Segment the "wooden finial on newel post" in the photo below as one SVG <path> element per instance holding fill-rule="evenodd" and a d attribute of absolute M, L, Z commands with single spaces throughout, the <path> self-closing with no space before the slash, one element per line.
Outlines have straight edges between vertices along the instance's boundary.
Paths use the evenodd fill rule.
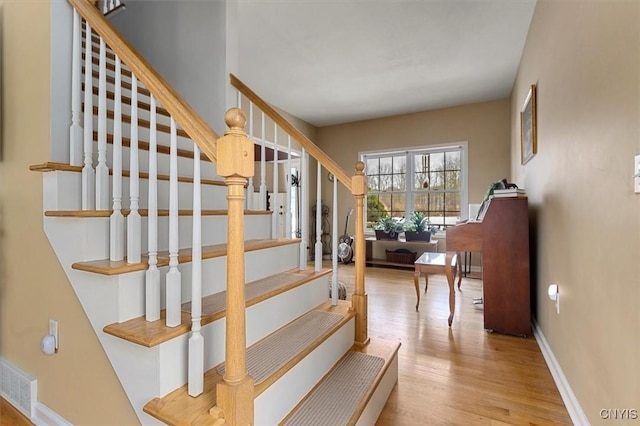
<path fill-rule="evenodd" d="M 217 407 L 228 425 L 247 425 L 254 423 L 254 384 L 252 378 L 248 375 L 246 365 L 245 271 L 244 260 L 244 204 L 245 196 L 244 189 L 248 177 L 254 176 L 254 146 L 243 130 L 247 120 L 243 111 L 237 108 L 232 108 L 225 113 L 225 121 L 229 129 L 217 142 L 217 173 L 225 178 L 224 182 L 228 189 L 227 289 L 226 296 L 226 337 L 224 381 L 217 385 Z"/>
<path fill-rule="evenodd" d="M 355 290 L 352 296 L 352 307 L 356 312 L 355 337 L 355 343 L 359 345 L 364 345 L 368 344 L 369 340 L 367 328 L 368 316 L 368 297 L 365 291 L 365 260 L 364 213 L 364 198 L 367 192 L 367 178 L 364 173 L 365 164 L 361 161 L 358 161 L 355 166 L 356 171 L 351 181 L 352 184 L 351 191 L 356 200 L 356 220 L 355 253 L 359 253 L 355 257 Z"/>

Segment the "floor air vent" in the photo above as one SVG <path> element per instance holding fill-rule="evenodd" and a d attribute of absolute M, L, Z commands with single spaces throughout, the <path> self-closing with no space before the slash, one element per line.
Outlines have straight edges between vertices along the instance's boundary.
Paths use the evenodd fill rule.
<path fill-rule="evenodd" d="M 8 401 L 30 419 L 33 417 L 33 411 L 34 406 L 37 401 L 37 380 L 33 377 L 23 371 L 13 364 L 1 357 L 0 356 L 1 382 L 1 386 L 0 393 L 4 399 Z"/>

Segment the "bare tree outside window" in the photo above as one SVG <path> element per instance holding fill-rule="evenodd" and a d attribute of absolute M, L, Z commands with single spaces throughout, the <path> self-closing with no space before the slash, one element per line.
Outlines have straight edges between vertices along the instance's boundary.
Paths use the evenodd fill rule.
<path fill-rule="evenodd" d="M 424 213 L 432 224 L 444 228 L 455 223 L 460 217 L 461 210 L 462 148 L 458 146 L 449 149 L 430 150 L 422 149 L 399 153 L 383 154 L 365 154 L 365 169 L 369 182 L 367 205 L 367 225 L 372 226 L 381 216 L 404 217 L 415 211 Z"/>

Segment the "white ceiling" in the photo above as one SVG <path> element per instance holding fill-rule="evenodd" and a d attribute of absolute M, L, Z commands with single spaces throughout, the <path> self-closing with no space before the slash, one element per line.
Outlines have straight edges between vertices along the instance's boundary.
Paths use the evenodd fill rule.
<path fill-rule="evenodd" d="M 535 5 L 534 0 L 241 0 L 238 4 L 239 44 L 239 60 L 238 77 L 268 102 L 318 127 L 341 123 L 504 98 L 510 95 Z"/>

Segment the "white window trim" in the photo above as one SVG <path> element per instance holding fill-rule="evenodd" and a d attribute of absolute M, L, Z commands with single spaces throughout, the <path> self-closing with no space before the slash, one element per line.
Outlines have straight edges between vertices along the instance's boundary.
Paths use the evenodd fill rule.
<path fill-rule="evenodd" d="M 460 181 L 461 185 L 460 192 L 460 220 L 468 219 L 468 141 L 462 141 L 453 143 L 396 148 L 379 150 L 361 151 L 357 155 L 366 165 L 365 158 L 368 155 L 372 155 L 381 156 L 422 151 L 428 151 L 435 152 L 460 148 L 461 150 L 461 174 Z M 412 195 L 405 198 L 405 211 L 413 210 L 408 208 L 413 201 L 413 191 L 405 191 Z M 372 234 L 374 230 L 366 227 L 367 207 L 366 201 L 364 204 L 364 212 L 365 234 Z M 412 162 L 408 162 L 408 174 L 412 171 L 413 167 Z M 436 237 L 440 235 L 446 235 L 442 230 L 436 234 Z"/>

